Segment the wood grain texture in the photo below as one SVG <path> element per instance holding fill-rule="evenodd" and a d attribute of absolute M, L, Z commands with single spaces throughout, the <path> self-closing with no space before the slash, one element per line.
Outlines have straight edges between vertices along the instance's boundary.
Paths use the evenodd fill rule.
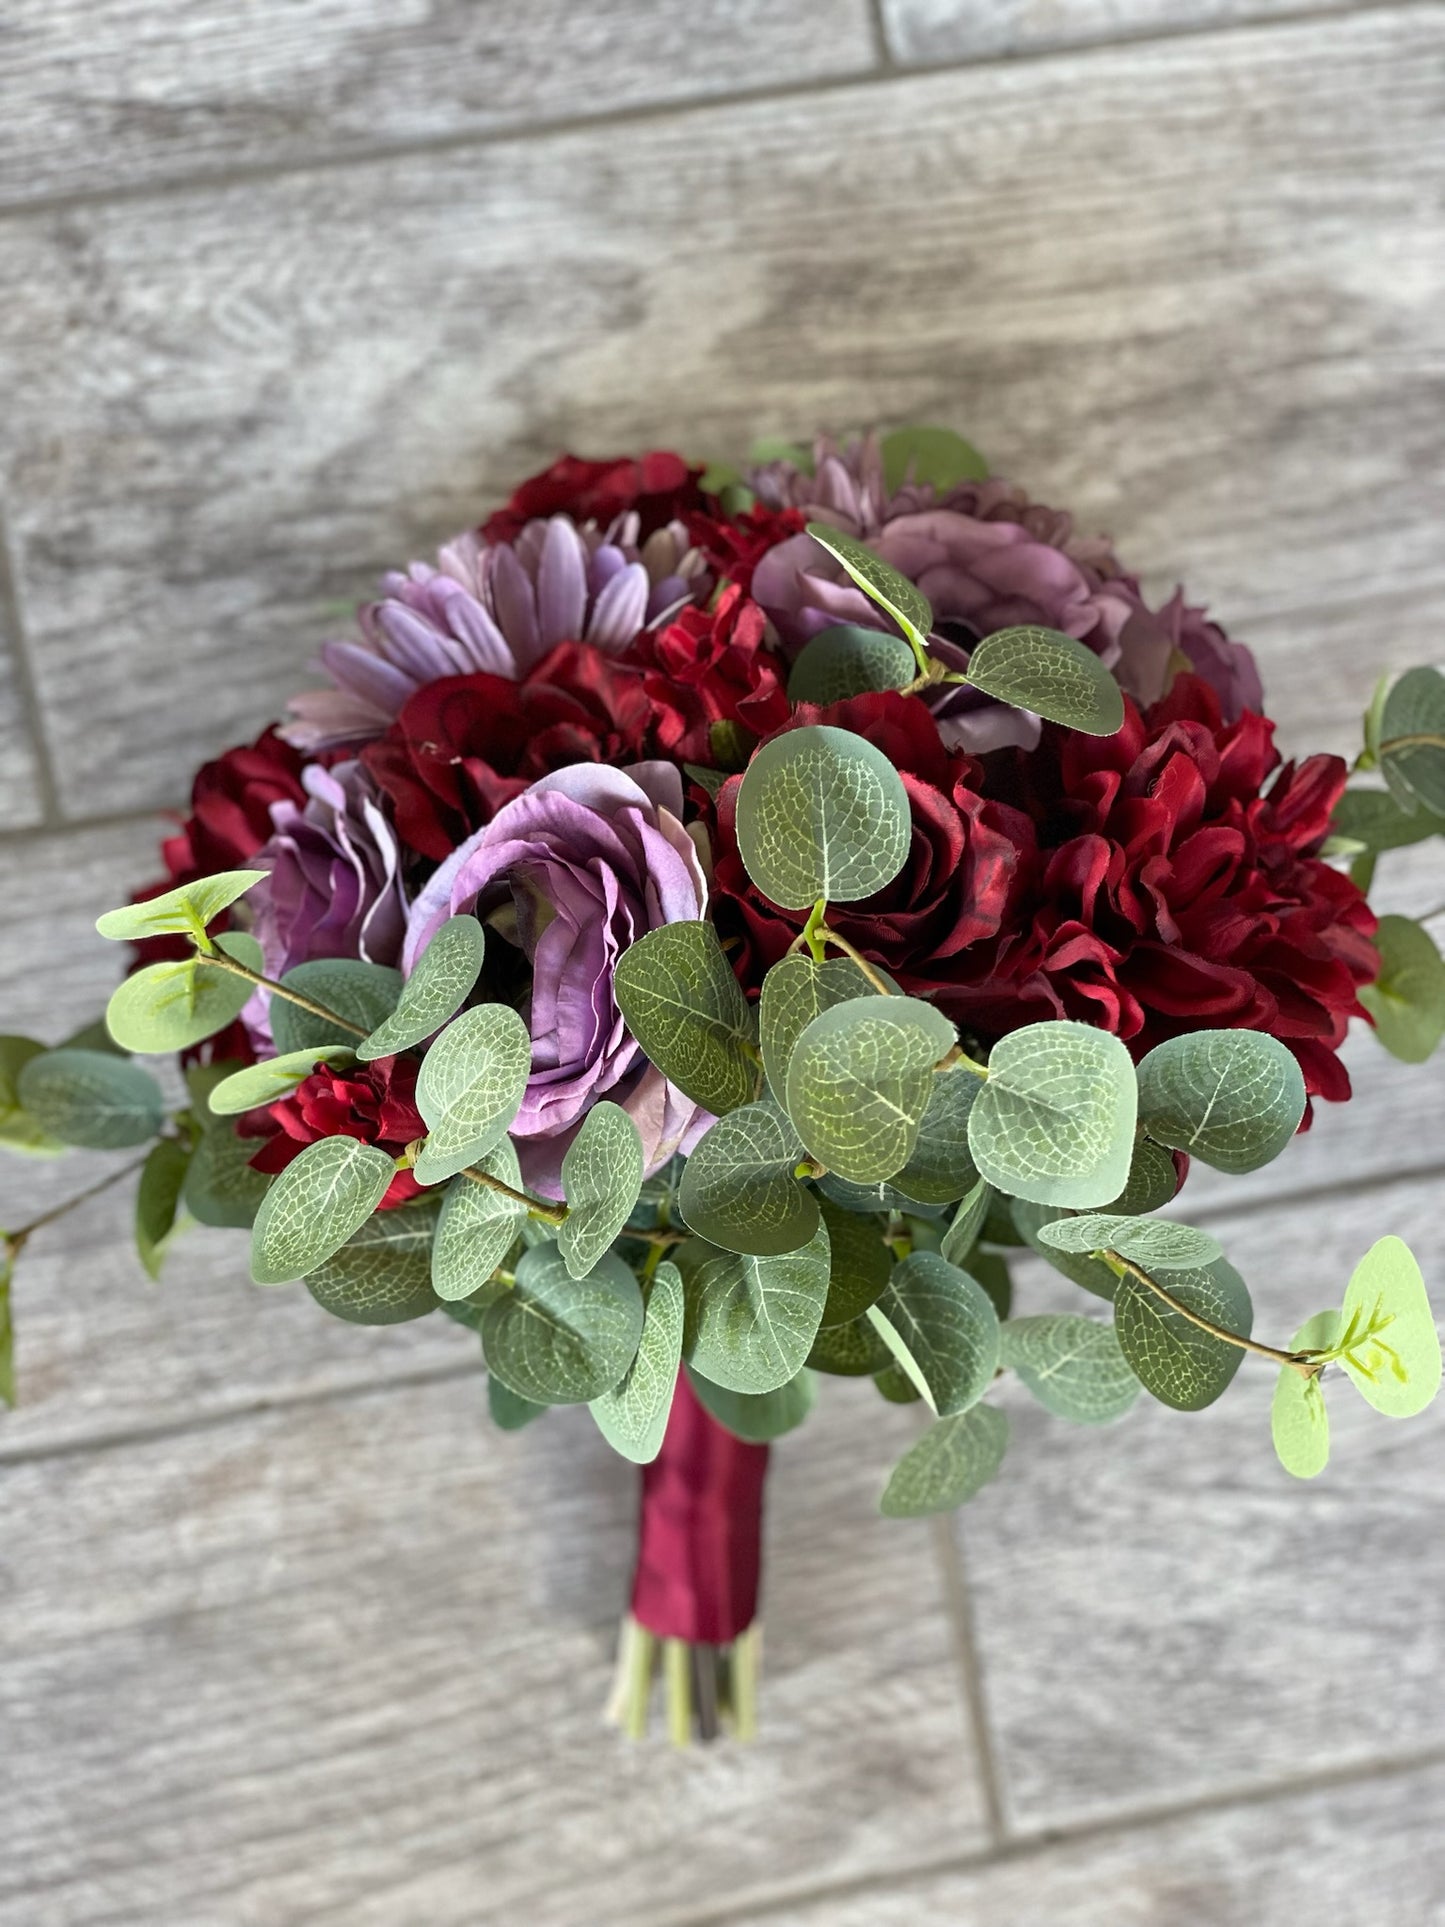
<path fill-rule="evenodd" d="M 245 1421 L 188 1437 L 7 1470 L 0 1626 L 1 1783 L 7 1820 L 0 1917 L 10 1927 L 95 1927 L 120 1921 L 433 1927 L 660 1926 L 701 1902 L 747 1898 L 784 1869 L 798 1882 L 883 1875 L 982 1843 L 980 1807 L 927 1532 L 890 1527 L 872 1512 L 884 1467 L 912 1427 L 866 1388 L 846 1387 L 777 1451 L 769 1489 L 767 1727 L 759 1745 L 675 1754 L 660 1740 L 630 1750 L 599 1719 L 625 1594 L 635 1471 L 612 1456 L 583 1412 L 552 1414 L 521 1436 L 484 1431 L 479 1383 L 384 1393 Z M 858 1404 L 882 1418 L 860 1443 Z"/>
<path fill-rule="evenodd" d="M 1350 0 L 1234 0 L 990 0 L 981 5 L 969 0 L 880 0 L 887 41 L 893 57 L 902 64 L 922 64 L 1033 53 L 1048 49 L 1289 18 L 1293 15 L 1351 11 Z"/>
<path fill-rule="evenodd" d="M 1009 1860 L 730 1917 L 729 1927 L 953 1927 L 976 1922 L 985 1927 L 1198 1927 L 1294 1927 L 1300 1920 L 1317 1920 L 1331 1927 L 1395 1927 L 1438 1922 L 1445 1902 L 1445 1769 L 1435 1768 L 1207 1813 L 1159 1826 L 1046 1847 Z"/>
<path fill-rule="evenodd" d="M 0 830 L 16 830 L 39 822 L 42 816 L 37 756 L 19 686 L 19 638 L 14 632 L 13 592 L 3 516 L 0 516 Z"/>
<path fill-rule="evenodd" d="M 0 377 L 13 401 L 0 441 L 15 516 L 21 590 L 67 808 L 93 812 L 174 798 L 182 769 L 264 721 L 338 618 L 328 606 L 471 518 L 523 469 L 566 443 L 592 450 L 664 439 L 706 452 L 743 446 L 755 431 L 876 418 L 953 420 L 1046 499 L 1070 501 L 1166 593 L 1178 572 L 1243 635 L 1268 625 L 1270 686 L 1279 713 L 1343 738 L 1378 666 L 1431 652 L 1445 600 L 1438 536 L 1444 492 L 1437 318 L 1445 275 L 1437 188 L 1445 125 L 1437 11 L 1421 7 L 855 88 L 783 104 L 735 104 L 552 139 L 425 156 L 11 222 L 0 233 L 9 285 L 24 291 L 0 316 Z"/>
<path fill-rule="evenodd" d="M 1202 1414 L 1177 1414 L 1144 1397 L 1116 1431 L 1073 1430 L 1048 1417 L 1011 1381 L 1002 1391 L 1015 1431 L 1001 1478 L 957 1517 L 1010 1826 L 1025 1834 L 1264 1786 L 1292 1775 L 1351 1769 L 1445 1745 L 1445 1708 L 1433 1686 L 1445 1664 L 1445 1488 L 1440 1475 L 1445 1409 L 1405 1423 L 1379 1417 L 1341 1380 L 1328 1386 L 1333 1448 L 1329 1469 L 1308 1485 L 1290 1479 L 1273 1459 L 1268 1418 L 1275 1374 L 1267 1362 L 1247 1358 L 1225 1397 Z M 1375 1238 L 1392 1231 L 1409 1241 L 1437 1295 L 1445 1264 L 1439 1183 L 1405 1183 L 1306 1207 L 1214 1219 L 1212 1229 L 1253 1290 L 1257 1335 L 1284 1344 L 1309 1313 L 1339 1301 L 1351 1269 Z M 1020 1309 L 1080 1308 L 1081 1293 L 1026 1267 L 1020 1278 Z"/>
<path fill-rule="evenodd" d="M 583 8 L 552 0 L 258 0 L 241 7 L 193 0 L 182 11 L 146 0 L 10 0 L 0 40 L 0 94 L 8 106 L 0 136 L 0 202 L 211 174 L 236 166 L 296 164 L 319 157 L 442 139 L 570 116 L 581 117 L 867 70 L 875 57 L 865 0 L 812 0 L 807 8 L 767 6 L 759 0 L 699 0 L 683 9 L 664 0 L 616 0 Z"/>

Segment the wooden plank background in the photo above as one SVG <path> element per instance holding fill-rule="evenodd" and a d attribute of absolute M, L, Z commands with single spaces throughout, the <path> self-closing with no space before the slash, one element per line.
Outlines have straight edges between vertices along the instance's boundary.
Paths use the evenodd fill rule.
<path fill-rule="evenodd" d="M 1376 672 L 1440 655 L 1445 504 L 1445 17 L 1439 7 L 1183 0 L 822 0 L 805 10 L 738 0 L 407 4 L 13 0 L 0 35 L 0 771 L 0 1024 L 60 1035 L 103 1002 L 113 963 L 91 920 L 152 868 L 156 810 L 179 803 L 188 766 L 272 716 L 346 597 L 447 534 L 561 445 L 735 451 L 753 434 L 922 418 L 954 423 L 1044 499 L 1071 502 L 1165 593 L 1179 577 L 1260 649 L 1286 748 L 1348 747 Z M 779 1454 L 771 1489 L 766 1732 L 753 1750 L 622 1749 L 597 1721 L 625 1580 L 634 1480 L 576 1413 L 506 1439 L 485 1427 L 475 1346 L 443 1321 L 363 1333 L 245 1281 L 240 1238 L 194 1237 L 153 1287 L 128 1257 L 122 1207 L 102 1199 L 33 1244 L 16 1290 L 22 1409 L 0 1422 L 1 1923 L 211 1923 L 940 1924 L 1275 1927 L 1310 1909 L 1333 1927 L 1415 1927 L 1445 1911 L 1445 1432 L 1341 1409 L 1336 1465 L 1307 1490 L 1273 1466 L 1262 1374 L 1195 1419 L 1141 1408 L 1118 1433 L 1078 1435 L 1013 1401 L 1017 1443 L 1003 1480 L 951 1525 L 886 1525 L 873 1501 L 912 1421 L 845 1385 Z M 1439 1064 L 1402 1072 L 1363 1035 L 1348 1048 L 1359 1090 L 1263 1177 L 1192 1190 L 1248 1276 L 1271 1330 L 1289 1331 L 1384 1228 L 1411 1236 L 1440 1288 L 1445 1101 Z M 1445 899 L 1445 868 L 1430 850 L 1393 861 L 1383 900 L 1418 911 Z M 65 1195 L 73 1172 L 0 1166 L 0 1218 Z M 1053 1275 L 1021 1268 L 1029 1303 L 1054 1302 Z"/>

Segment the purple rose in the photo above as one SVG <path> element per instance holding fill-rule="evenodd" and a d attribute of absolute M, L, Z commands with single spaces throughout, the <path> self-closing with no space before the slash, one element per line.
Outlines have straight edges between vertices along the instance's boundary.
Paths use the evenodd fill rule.
<path fill-rule="evenodd" d="M 631 943 L 651 929 L 704 915 L 707 887 L 698 848 L 682 823 L 683 792 L 679 771 L 670 764 L 650 761 L 621 770 L 590 763 L 574 765 L 542 778 L 453 853 L 431 878 L 412 907 L 402 955 L 407 972 L 446 917 L 472 908 L 527 956 L 534 972 L 527 1014 L 532 1040 L 532 1075 L 513 1127 L 525 1179 L 545 1195 L 559 1196 L 561 1158 L 592 1102 L 605 1096 L 626 1110 L 639 1130 L 649 1174 L 693 1143 L 711 1119 L 651 1066 L 624 1025 L 612 988 L 616 960 Z"/>

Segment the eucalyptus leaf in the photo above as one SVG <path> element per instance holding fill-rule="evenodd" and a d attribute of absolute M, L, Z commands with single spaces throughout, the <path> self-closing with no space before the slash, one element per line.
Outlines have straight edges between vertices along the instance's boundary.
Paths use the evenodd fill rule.
<path fill-rule="evenodd" d="M 1042 1239 L 1043 1227 L 1063 1220 L 1072 1215 L 1056 1207 L 1039 1205 L 1022 1199 L 1011 1200 L 1011 1217 L 1024 1242 L 1060 1273 L 1092 1294 L 1110 1302 L 1114 1299 L 1117 1283 L 1116 1275 L 1102 1260 L 1061 1250 Z"/>
<path fill-rule="evenodd" d="M 999 1191 L 1037 1203 L 1083 1208 L 1101 1205 L 1121 1193 L 1129 1177 L 1136 1120 L 1136 1076 L 1127 1050 L 1116 1036 L 1077 1022 L 1057 1020 L 1026 1026 L 1001 1038 L 989 1055 L 987 1080 L 969 1115 L 969 1144 L 977 1168 Z"/>
<path fill-rule="evenodd" d="M 889 1518 L 919 1517 L 956 1508 L 971 1499 L 997 1474 L 1007 1449 L 1009 1430 L 1006 1415 L 995 1406 L 981 1403 L 960 1414 L 937 1420 L 896 1465 L 881 1496 L 880 1511 Z"/>
<path fill-rule="evenodd" d="M 1212 1264 L 1223 1255 L 1218 1242 L 1207 1233 L 1174 1221 L 1134 1216 L 1091 1214 L 1055 1220 L 1040 1227 L 1038 1235 L 1043 1244 L 1082 1256 L 1109 1249 L 1149 1270 L 1198 1269 Z"/>
<path fill-rule="evenodd" d="M 847 1324 L 820 1327 L 807 1360 L 810 1368 L 825 1374 L 840 1376 L 875 1376 L 892 1362 L 893 1354 L 866 1314 Z"/>
<path fill-rule="evenodd" d="M 1123 1353 L 1147 1390 L 1159 1401 L 1180 1410 L 1200 1410 L 1214 1402 L 1229 1385 L 1244 1355 L 1240 1348 L 1209 1334 L 1168 1306 L 1154 1291 L 1129 1274 L 1119 1280 L 1115 1292 L 1115 1327 Z M 1167 1274 L 1166 1290 L 1187 1309 L 1218 1326 L 1247 1338 L 1252 1328 L 1253 1307 L 1245 1283 L 1227 1260 L 1220 1258 L 1208 1267 Z"/>
<path fill-rule="evenodd" d="M 269 1105 L 291 1094 L 321 1064 L 333 1067 L 346 1063 L 353 1055 L 348 1049 L 333 1047 L 328 1049 L 307 1049 L 260 1061 L 230 1074 L 217 1083 L 209 1093 L 208 1104 L 211 1114 L 216 1117 L 238 1115 Z"/>
<path fill-rule="evenodd" d="M 1374 938 L 1381 957 L 1381 972 L 1374 983 L 1360 987 L 1359 999 L 1374 1020 L 1376 1036 L 1389 1053 L 1405 1063 L 1423 1063 L 1433 1054 L 1445 1033 L 1445 961 L 1428 931 L 1415 920 L 1396 915 L 1381 916 Z"/>
<path fill-rule="evenodd" d="M 966 1273 L 934 1253 L 915 1251 L 893 1270 L 889 1285 L 867 1315 L 901 1367 L 914 1381 L 927 1404 L 940 1416 L 951 1416 L 966 1410 L 983 1395 L 998 1368 L 1000 1352 L 999 1321 L 993 1305 L 980 1285 Z"/>
<path fill-rule="evenodd" d="M 1271 1161 L 1294 1137 L 1303 1115 L 1307 1094 L 1298 1062 L 1284 1044 L 1264 1033 L 1242 1029 L 1211 1029 L 1192 1032 L 1160 1043 L 1143 1058 L 1138 1070 L 1139 1116 L 1149 1136 L 1163 1145 L 1189 1153 L 1218 1170 L 1236 1174 L 1252 1171 Z"/>
<path fill-rule="evenodd" d="M 1013 1286 L 1007 1260 L 999 1252 L 976 1248 L 963 1267 L 985 1292 L 1001 1321 L 1007 1319 L 1012 1312 Z"/>
<path fill-rule="evenodd" d="M 888 1246 L 883 1243 L 884 1222 L 874 1214 L 860 1215 L 824 1197 L 819 1206 L 828 1237 L 830 1260 L 828 1288 L 821 1324 L 825 1327 L 845 1326 L 863 1315 L 886 1288 L 894 1260 Z"/>
<path fill-rule="evenodd" d="M 438 1184 L 484 1156 L 502 1139 L 521 1105 L 531 1070 L 531 1041 L 525 1022 L 512 1007 L 500 1004 L 485 1004 L 465 1011 L 443 1030 L 426 1054 L 417 1080 L 416 1103 L 429 1132 L 416 1161 L 416 1177 L 421 1184 Z"/>
<path fill-rule="evenodd" d="M 271 1181 L 268 1176 L 253 1168 L 250 1161 L 259 1149 L 257 1140 L 241 1138 L 229 1124 L 218 1121 L 202 1129 L 191 1159 L 183 1191 L 183 1207 L 197 1222 L 211 1227 L 250 1228 Z"/>
<path fill-rule="evenodd" d="M 252 1230 L 251 1275 L 256 1284 L 273 1285 L 303 1277 L 330 1258 L 375 1211 L 395 1175 L 395 1161 L 383 1151 L 347 1136 L 327 1136 L 307 1145 L 277 1176 L 261 1202 Z"/>
<path fill-rule="evenodd" d="M 595 1101 L 563 1158 L 561 1173 L 568 1214 L 557 1234 L 558 1248 L 573 1278 L 585 1276 L 622 1231 L 638 1201 L 646 1162 L 638 1130 L 627 1112 L 607 1100 Z"/>
<path fill-rule="evenodd" d="M 696 1238 L 676 1248 L 674 1256 L 687 1287 L 688 1319 L 684 1350 L 690 1364 L 708 1380 L 729 1390 L 754 1394 L 773 1391 L 795 1376 L 806 1360 L 819 1326 L 828 1291 L 829 1255 L 827 1232 L 821 1223 L 808 1244 L 789 1254 L 762 1257 L 729 1253 Z"/>
<path fill-rule="evenodd" d="M 331 1022 L 273 992 L 267 1011 L 278 1056 L 308 1048 L 348 1047 L 355 1050 L 359 1042 L 376 1029 L 395 1008 L 404 986 L 400 971 L 359 960 L 322 958 L 305 962 L 284 973 L 279 983 L 345 1020 L 344 1025 Z"/>
<path fill-rule="evenodd" d="M 752 756 L 736 797 L 736 832 L 739 850 L 751 881 L 774 903 L 786 908 L 808 908 L 818 900 L 849 902 L 869 897 L 893 880 L 907 859 L 911 838 L 911 815 L 907 792 L 894 766 L 880 749 L 854 733 L 831 726 L 811 725 L 788 730 L 767 742 Z"/>
<path fill-rule="evenodd" d="M 66 1147 L 62 1141 L 45 1130 L 25 1109 L 20 1099 L 18 1085 L 19 1074 L 31 1059 L 44 1055 L 47 1047 L 38 1041 L 16 1035 L 0 1035 L 0 1147 L 29 1156 L 48 1157 L 61 1154 Z"/>
<path fill-rule="evenodd" d="M 430 1283 L 431 1253 L 439 1216 L 435 1199 L 424 1199 L 398 1208 L 375 1212 L 338 1250 L 305 1278 L 306 1289 L 318 1304 L 334 1316 L 351 1323 L 376 1327 L 408 1322 L 438 1309 L 438 1300 Z"/>
<path fill-rule="evenodd" d="M 977 449 L 949 429 L 926 426 L 910 426 L 897 429 L 881 439 L 885 489 L 891 495 L 909 483 L 932 486 L 940 495 L 967 481 L 986 480 L 989 466 Z"/>
<path fill-rule="evenodd" d="M 945 1214 L 945 1206 L 930 1205 L 909 1197 L 895 1185 L 885 1182 L 862 1185 L 843 1178 L 836 1173 L 824 1171 L 814 1180 L 820 1193 L 843 1209 L 856 1214 L 898 1211 L 913 1214 L 921 1218 L 941 1221 Z"/>
<path fill-rule="evenodd" d="M 1097 1425 L 1113 1422 L 1133 1406 L 1142 1387 L 1122 1351 L 1112 1325 L 1073 1314 L 1048 1314 L 1009 1320 L 1001 1328 L 1001 1363 L 1013 1370 L 1032 1395 L 1052 1414 L 1075 1423 Z"/>
<path fill-rule="evenodd" d="M 1271 1407 L 1271 1433 L 1277 1456 L 1284 1469 L 1296 1478 L 1311 1479 L 1323 1471 L 1328 1461 L 1330 1446 L 1329 1418 L 1319 1374 L 1307 1377 L 1289 1366 L 1279 1372 Z M 1290 1347 L 1293 1352 L 1325 1350 L 1334 1345 L 1339 1329 L 1339 1313 L 1331 1309 L 1315 1314 L 1295 1335 Z"/>
<path fill-rule="evenodd" d="M 64 1048 L 30 1057 L 20 1068 L 15 1088 L 23 1110 L 44 1133 L 68 1145 L 97 1150 L 121 1149 L 139 1145 L 157 1136 L 164 1122 L 165 1108 L 160 1086 L 146 1070 L 109 1053 Z"/>
<path fill-rule="evenodd" d="M 1405 672 L 1388 691 L 1380 721 L 1379 764 L 1394 798 L 1408 814 L 1422 808 L 1438 816 L 1445 815 L 1445 677 L 1433 667 L 1418 667 Z"/>
<path fill-rule="evenodd" d="M 640 1342 L 635 1356 L 619 1384 L 592 1401 L 590 1408 L 600 1431 L 617 1452 L 637 1464 L 654 1461 L 662 1447 L 680 1367 L 685 1315 L 685 1294 L 681 1275 L 671 1261 L 660 1262 L 645 1290 L 645 1311 Z"/>
<path fill-rule="evenodd" d="M 817 1230 L 820 1212 L 815 1198 L 792 1175 L 805 1151 L 789 1119 L 770 1097 L 728 1112 L 699 1141 L 685 1163 L 677 1200 L 681 1216 L 691 1231 L 728 1251 L 768 1257 L 795 1250 L 809 1241 Z"/>
<path fill-rule="evenodd" d="M 983 1230 L 995 1195 L 987 1180 L 979 1177 L 961 1201 L 941 1242 L 940 1253 L 949 1262 L 966 1269 L 965 1262 Z"/>
<path fill-rule="evenodd" d="M 689 1372 L 691 1386 L 703 1407 L 727 1431 L 748 1444 L 767 1444 L 800 1426 L 816 1403 L 817 1383 L 813 1372 L 803 1369 L 783 1385 L 761 1394 L 749 1394 L 712 1383 L 694 1370 Z"/>
<path fill-rule="evenodd" d="M 1391 1417 L 1410 1417 L 1423 1410 L 1435 1397 L 1441 1382 L 1441 1348 L 1420 1268 L 1408 1246 L 1397 1237 L 1387 1236 L 1377 1241 L 1356 1266 L 1344 1296 L 1336 1345 L 1341 1366 L 1369 1404 Z"/>
<path fill-rule="evenodd" d="M 824 1165 L 854 1183 L 869 1184 L 892 1178 L 903 1169 L 917 1146 L 919 1128 L 933 1093 L 934 1065 L 953 1046 L 955 1028 L 940 1012 L 920 1000 L 896 996 L 869 996 L 826 1010 L 808 1024 L 794 1046 L 787 1073 L 787 1110 L 809 1152 Z"/>
<path fill-rule="evenodd" d="M 1181 1187 L 1173 1153 L 1141 1132 L 1136 1135 L 1128 1180 L 1122 1192 L 1105 1207 L 1110 1213 L 1127 1216 L 1148 1214 L 1161 1209 L 1175 1198 Z"/>
<path fill-rule="evenodd" d="M 826 705 L 864 693 L 901 690 L 914 681 L 919 671 L 913 650 L 905 639 L 884 631 L 843 624 L 824 629 L 806 643 L 796 659 L 787 685 L 790 702 Z"/>
<path fill-rule="evenodd" d="M 1027 625 L 1000 630 L 982 639 L 968 659 L 967 680 L 972 686 L 997 699 L 1066 727 L 1097 736 L 1112 736 L 1123 726 L 1124 712 L 1122 689 L 1096 652 L 1067 634 L 1042 627 Z"/>
<path fill-rule="evenodd" d="M 807 524 L 806 533 L 841 564 L 848 576 L 880 608 L 895 621 L 921 658 L 926 652 L 927 639 L 933 624 L 933 611 L 928 599 L 916 585 L 867 547 L 860 539 L 827 523 L 814 521 Z"/>
<path fill-rule="evenodd" d="M 525 1207 L 466 1173 L 453 1178 L 443 1199 L 430 1259 L 430 1281 L 439 1299 L 448 1303 L 473 1298 L 491 1288 L 499 1294 L 503 1286 L 492 1287 L 493 1275 L 516 1240 L 527 1213 Z M 521 1179 L 516 1152 L 511 1140 L 505 1137 L 476 1163 L 476 1169 L 520 1190 Z"/>
<path fill-rule="evenodd" d="M 209 923 L 256 884 L 271 875 L 268 870 L 240 869 L 198 879 L 150 899 L 106 913 L 97 920 L 96 929 L 104 937 L 121 942 L 179 933 L 201 940 Z"/>
<path fill-rule="evenodd" d="M 1422 807 L 1407 813 L 1388 790 L 1353 788 L 1343 792 L 1336 805 L 1331 820 L 1331 836 L 1372 853 L 1378 853 L 1412 845 L 1436 835 L 1445 835 L 1445 815 L 1436 815 Z"/>
<path fill-rule="evenodd" d="M 507 1432 L 518 1431 L 543 1414 L 548 1409 L 545 1404 L 525 1398 L 513 1392 L 495 1376 L 489 1375 L 487 1382 L 487 1395 L 490 1416 L 499 1429 Z"/>
<path fill-rule="evenodd" d="M 895 1176 L 896 1187 L 909 1197 L 928 1204 L 950 1204 L 961 1198 L 980 1181 L 968 1143 L 968 1119 L 983 1085 L 976 1074 L 962 1067 L 936 1072 L 915 1145 L 906 1165 Z"/>
<path fill-rule="evenodd" d="M 176 1228 L 178 1211 L 191 1157 L 190 1147 L 167 1137 L 154 1144 L 142 1168 L 137 1190 L 134 1226 L 137 1249 L 143 1266 L 151 1278 L 158 1279 L 168 1244 Z"/>
<path fill-rule="evenodd" d="M 760 1047 L 768 1084 L 779 1103 L 785 1102 L 787 1066 L 798 1037 L 815 1017 L 841 1003 L 875 994 L 877 988 L 851 959 L 837 956 L 820 962 L 796 951 L 773 965 L 764 978 L 758 1007 Z"/>
<path fill-rule="evenodd" d="M 194 955 L 186 960 L 161 962 L 140 969 L 123 980 L 110 999 L 105 1018 L 112 1038 L 123 1050 L 154 1054 L 185 1051 L 234 1022 L 255 992 L 250 980 Z M 263 960 L 259 944 L 245 932 L 226 932 L 217 939 L 216 947 L 250 970 L 260 972 Z"/>
<path fill-rule="evenodd" d="M 903 1405 L 921 1403 L 921 1395 L 911 1378 L 895 1362 L 876 1374 L 873 1382 L 882 1397 L 889 1403 Z"/>
<path fill-rule="evenodd" d="M 589 1403 L 619 1384 L 637 1354 L 644 1323 L 643 1301 L 634 1273 L 614 1254 L 605 1254 L 591 1273 L 580 1279 L 572 1278 L 554 1242 L 527 1249 L 517 1264 L 515 1285 L 488 1307 L 481 1336 L 488 1370 L 515 1394 L 541 1404 Z"/>
<path fill-rule="evenodd" d="M 701 1107 L 720 1116 L 757 1096 L 756 1015 L 749 1007 L 712 925 L 702 920 L 667 924 L 642 936 L 618 957 L 613 991 L 626 1024 L 647 1057 L 669 1081 Z"/>
<path fill-rule="evenodd" d="M 460 1008 L 479 979 L 485 953 L 485 931 L 474 916 L 464 914 L 451 917 L 438 928 L 404 984 L 396 1008 L 357 1047 L 357 1054 L 364 1062 L 395 1054 L 422 1042 L 438 1031 Z"/>

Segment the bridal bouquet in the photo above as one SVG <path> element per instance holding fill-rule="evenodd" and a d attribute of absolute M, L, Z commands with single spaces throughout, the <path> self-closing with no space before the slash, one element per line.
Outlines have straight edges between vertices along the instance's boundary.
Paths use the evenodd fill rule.
<path fill-rule="evenodd" d="M 605 1440 L 643 1468 L 639 1555 L 614 1705 L 636 1733 L 660 1663 L 675 1736 L 753 1724 L 762 1486 L 769 1442 L 804 1422 L 827 1375 L 870 1377 L 882 1399 L 921 1406 L 918 1436 L 882 1489 L 882 1511 L 905 1518 L 963 1504 L 1000 1471 L 1009 1425 L 990 1391 L 1007 1371 L 1063 1421 L 1116 1421 L 1141 1393 L 1188 1412 L 1221 1397 L 1247 1353 L 1276 1373 L 1272 1435 L 1285 1469 L 1310 1478 L 1327 1463 L 1329 1400 L 1353 1392 L 1394 1418 L 1417 1413 L 1438 1390 L 1441 1354 L 1418 1265 L 1389 1228 L 1299 1331 L 1257 1335 L 1249 1286 L 1177 1199 L 1193 1161 L 1244 1174 L 1285 1153 L 1317 1101 L 1350 1096 L 1338 1049 L 1354 1016 L 1406 1061 L 1425 1059 L 1445 1032 L 1445 964 L 1421 922 L 1373 914 L 1365 898 L 1378 854 L 1445 831 L 1445 677 L 1418 667 L 1380 685 L 1353 773 L 1333 755 L 1281 761 L 1251 654 L 1179 594 L 1155 609 L 1109 547 L 999 478 L 953 433 L 919 429 L 814 448 L 761 447 L 745 472 L 696 469 L 674 455 L 557 463 L 429 562 L 389 575 L 278 726 L 200 770 L 190 815 L 163 847 L 167 878 L 98 926 L 135 950 L 105 1023 L 59 1046 L 0 1039 L 0 1135 L 16 1151 L 141 1148 L 135 1235 L 153 1273 L 180 1222 L 248 1228 L 255 1284 L 302 1288 L 337 1318 L 377 1325 L 442 1314 L 480 1340 L 493 1421 L 515 1429 L 559 1404 L 587 1404 Z M 1013 1305 L 1006 1254 L 1028 1246 L 1081 1288 L 1068 1314 Z M 171 1097 L 134 1054 L 181 1059 L 185 1096 Z M 8 1261 L 54 1212 L 6 1235 Z"/>

